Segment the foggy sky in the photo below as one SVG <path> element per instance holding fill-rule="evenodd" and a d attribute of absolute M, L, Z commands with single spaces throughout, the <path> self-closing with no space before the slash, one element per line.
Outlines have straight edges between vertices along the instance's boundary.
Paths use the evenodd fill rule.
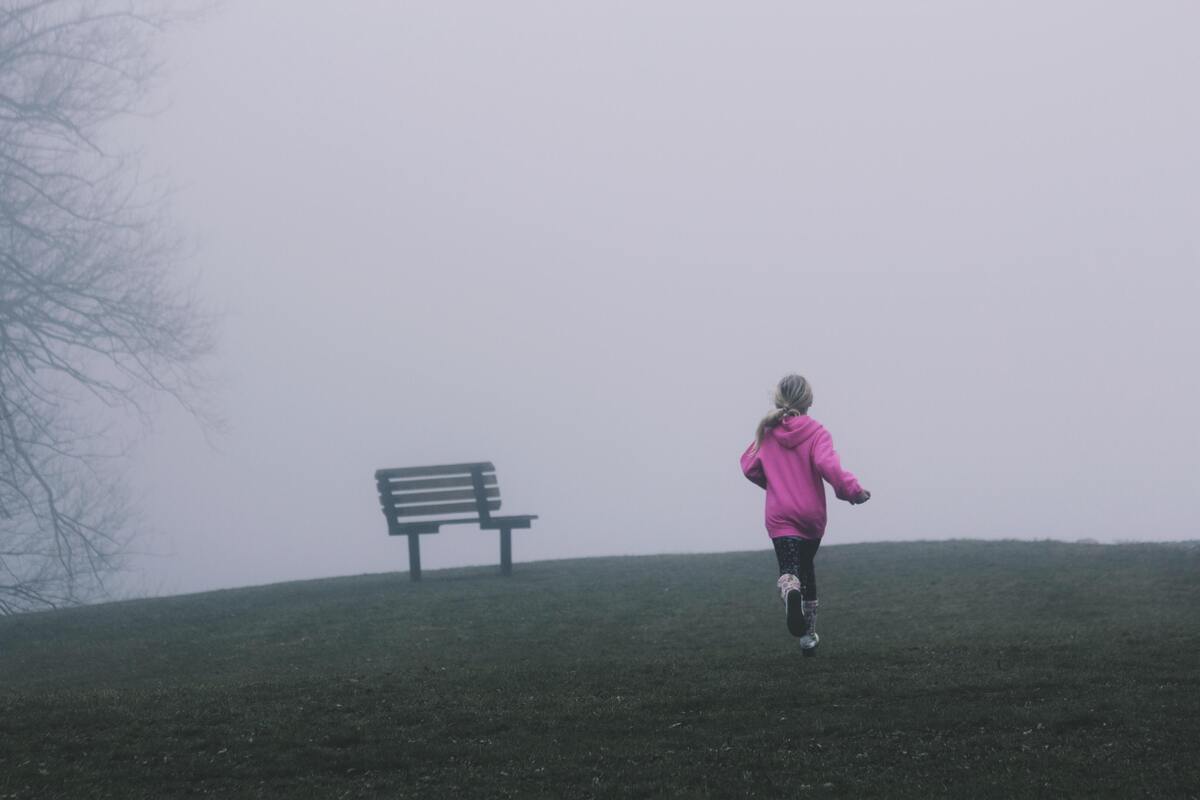
<path fill-rule="evenodd" d="M 1153 540 L 1197 538 L 1200 252 L 1199 6 L 1186 2 L 635 3 L 237 2 L 168 39 L 164 112 L 137 124 L 152 166 L 177 184 L 176 214 L 197 243 L 197 293 L 222 316 L 215 396 L 229 430 L 210 438 L 184 413 L 167 405 L 137 448 L 131 478 L 153 530 L 135 564 L 141 591 L 165 592 L 407 568 L 405 540 L 388 537 L 371 478 L 375 468 L 490 459 L 497 465 L 505 513 L 539 513 L 534 529 L 514 534 L 515 560 L 637 553 L 767 549 L 760 491 L 742 478 L 737 463 L 780 375 L 798 370 L 815 385 L 813 415 L 830 429 L 844 463 L 875 496 L 855 509 L 833 501 L 826 543 L 959 537 Z M 497 562 L 497 536 L 464 525 L 421 540 L 425 568 Z"/>

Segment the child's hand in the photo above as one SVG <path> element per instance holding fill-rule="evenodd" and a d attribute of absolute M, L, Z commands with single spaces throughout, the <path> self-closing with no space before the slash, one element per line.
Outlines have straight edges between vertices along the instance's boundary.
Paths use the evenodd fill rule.
<path fill-rule="evenodd" d="M 871 497 L 871 493 L 864 489 L 860 495 L 856 498 L 850 501 L 853 505 L 863 504 L 868 501 Z"/>

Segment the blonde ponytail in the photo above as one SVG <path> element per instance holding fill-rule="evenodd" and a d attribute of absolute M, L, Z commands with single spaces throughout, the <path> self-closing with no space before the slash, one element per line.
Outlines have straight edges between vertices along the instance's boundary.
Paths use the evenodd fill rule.
<path fill-rule="evenodd" d="M 775 391 L 774 402 L 776 407 L 761 420 L 756 430 L 755 445 L 760 447 L 767 432 L 781 424 L 786 417 L 806 414 L 813 401 L 813 393 L 810 384 L 802 375 L 790 374 L 781 379 Z"/>

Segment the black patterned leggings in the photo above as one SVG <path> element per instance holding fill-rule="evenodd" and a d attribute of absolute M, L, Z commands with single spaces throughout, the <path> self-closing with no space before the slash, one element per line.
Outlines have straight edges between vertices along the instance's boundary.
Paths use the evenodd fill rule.
<path fill-rule="evenodd" d="M 797 575 L 801 583 L 803 600 L 817 600 L 817 587 L 814 568 L 814 558 L 820 544 L 820 539 L 804 539 L 797 537 L 781 537 L 772 539 L 779 566 L 780 575 L 789 574 Z"/>

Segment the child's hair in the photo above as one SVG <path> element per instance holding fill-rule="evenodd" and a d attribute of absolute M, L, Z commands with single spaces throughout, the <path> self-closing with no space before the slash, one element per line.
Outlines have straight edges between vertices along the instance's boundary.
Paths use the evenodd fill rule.
<path fill-rule="evenodd" d="M 787 417 L 806 414 L 813 401 L 813 392 L 807 379 L 797 374 L 790 374 L 780 379 L 775 392 L 774 401 L 776 408 L 765 416 L 760 422 L 757 428 L 755 442 L 756 446 L 760 446 L 768 430 L 775 428 Z"/>

